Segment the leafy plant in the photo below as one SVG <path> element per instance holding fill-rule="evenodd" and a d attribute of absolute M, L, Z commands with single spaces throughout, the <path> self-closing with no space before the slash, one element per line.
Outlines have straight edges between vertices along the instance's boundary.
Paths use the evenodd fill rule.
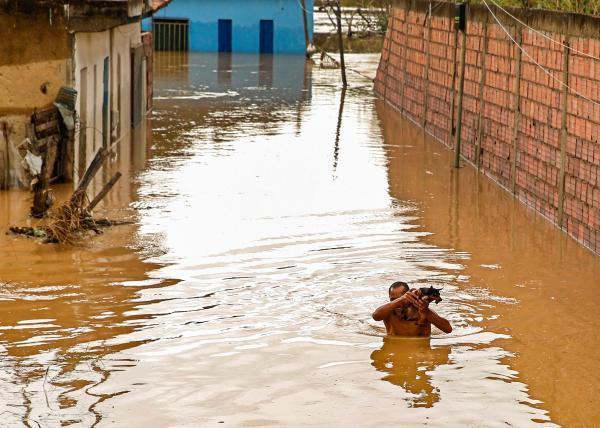
<path fill-rule="evenodd" d="M 496 2 L 502 6 L 552 10 L 578 13 L 591 15 L 600 16 L 600 0 L 496 0 Z M 389 12 L 393 2 L 390 0 L 341 0 L 342 6 L 367 7 L 377 7 L 385 9 Z M 471 0 L 474 2 L 482 2 L 479 0 Z"/>
<path fill-rule="evenodd" d="M 600 16 L 600 0 L 496 0 L 496 2 L 502 6 L 515 7 L 519 7 L 531 9 L 540 9 L 561 11 Z M 474 2 L 482 2 L 479 0 L 474 0 Z"/>

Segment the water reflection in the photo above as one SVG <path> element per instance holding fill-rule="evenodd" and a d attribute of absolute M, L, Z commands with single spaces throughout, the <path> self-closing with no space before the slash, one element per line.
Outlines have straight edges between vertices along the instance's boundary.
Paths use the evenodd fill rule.
<path fill-rule="evenodd" d="M 342 126 L 342 121 L 346 92 L 347 89 L 344 86 L 341 91 L 341 95 L 340 97 L 338 114 L 337 125 L 335 134 L 334 151 L 334 157 L 333 168 L 334 178 L 336 173 L 339 156 L 339 145 Z"/>
<path fill-rule="evenodd" d="M 566 426 L 575 426 L 583 420 L 596 424 L 600 423 L 600 410 L 579 400 L 566 404 L 563 396 L 576 397 L 583 391 L 596 391 L 600 376 L 599 371 L 586 369 L 597 364 L 594 351 L 600 344 L 595 333 L 600 327 L 600 321 L 595 317 L 573 315 L 595 312 L 596 296 L 600 297 L 598 282 L 600 275 L 600 259 L 558 231 L 549 223 L 515 201 L 513 197 L 472 168 L 463 168 L 458 171 L 452 168 L 452 153 L 407 121 L 400 119 L 397 111 L 377 102 L 376 109 L 382 123 L 386 153 L 389 160 L 389 192 L 395 199 L 419 201 L 422 228 L 433 233 L 425 239 L 433 245 L 447 246 L 467 251 L 470 257 L 463 261 L 463 271 L 458 279 L 462 292 L 471 294 L 478 303 L 486 328 L 497 332 L 510 334 L 513 339 L 500 342 L 505 349 L 518 355 L 509 364 L 519 372 L 519 378 L 530 386 L 532 396 L 543 401 L 554 421 Z M 515 303 L 506 305 L 493 302 L 482 304 L 478 296 L 489 291 Z"/>
<path fill-rule="evenodd" d="M 151 321 L 152 315 L 134 315 L 140 288 L 168 287 L 174 281 L 152 280 L 147 273 L 158 268 L 158 264 L 144 262 L 130 246 L 135 226 L 120 226 L 78 247 L 40 244 L 32 240 L 3 234 L 9 225 L 34 225 L 41 222 L 28 219 L 30 197 L 26 191 L 13 190 L 0 193 L 0 226 L 3 230 L 0 249 L 0 348 L 1 364 L 0 387 L 0 426 L 63 426 L 70 425 L 91 426 L 101 420 L 101 414 L 95 409 L 98 404 L 124 392 L 126 387 L 106 393 L 100 390 L 112 373 L 135 364 L 131 359 L 115 357 L 118 352 L 155 340 L 152 336 L 133 340 L 126 337 Z M 147 129 L 144 124 L 124 137 L 107 164 L 90 187 L 91 193 L 99 190 L 105 178 L 120 170 L 124 177 L 99 206 L 97 215 L 119 218 L 135 215 L 127 207 L 135 190 L 130 181 L 131 174 L 144 167 L 148 148 Z M 72 185 L 53 185 L 58 202 L 67 199 L 72 191 Z"/>
<path fill-rule="evenodd" d="M 140 177 L 142 210 L 140 241 L 159 233 L 166 248 L 160 275 L 182 280 L 176 285 L 145 296 L 163 299 L 151 309 L 161 311 L 161 323 L 144 332 L 163 339 L 123 353 L 139 362 L 133 370 L 108 382 L 107 389 L 116 390 L 123 381 L 152 373 L 161 385 L 139 386 L 121 400 L 127 403 L 110 408 L 111 420 L 126 420 L 131 409 L 143 409 L 143 418 L 172 426 L 193 418 L 204 425 L 223 421 L 236 425 L 306 425 L 310 420 L 305 408 L 323 425 L 357 424 L 372 426 L 389 424 L 389 415 L 376 409 L 404 406 L 411 408 L 393 420 L 411 425 L 423 420 L 451 426 L 477 425 L 483 408 L 487 408 L 494 423 L 529 424 L 549 422 L 546 411 L 537 406 L 505 360 L 512 355 L 494 342 L 511 336 L 488 330 L 484 307 L 515 304 L 512 300 L 466 287 L 471 279 L 462 272 L 470 254 L 449 248 L 448 241 L 437 246 L 424 242 L 429 231 L 419 225 L 421 196 L 402 198 L 397 195 L 396 155 L 402 144 L 415 144 L 411 139 L 385 144 L 389 128 L 379 126 L 370 88 L 354 86 L 344 93 L 337 84 L 339 73 L 313 70 L 308 76 L 312 89 L 307 100 L 302 79 L 280 87 L 276 61 L 272 88 L 260 87 L 260 57 L 232 58 L 231 85 L 220 85 L 217 68 L 212 69 L 214 95 L 200 94 L 196 85 L 173 93 L 171 81 L 158 82 L 156 141 L 164 142 L 151 170 Z M 441 338 L 436 332 L 430 348 L 400 348 L 381 342 L 379 327 L 366 320 L 386 293 L 387 285 L 399 277 L 415 284 L 446 285 L 441 313 L 453 322 L 454 334 Z M 186 397 L 175 413 L 165 415 L 143 405 L 170 397 Z M 246 114 L 253 103 L 274 114 L 270 117 Z M 191 57 L 188 66 L 204 74 L 203 56 Z M 194 120 L 171 127 L 172 116 L 187 118 L 194 114 Z M 446 205 L 433 214 L 448 221 L 450 205 Z M 421 174 L 414 162 L 404 167 L 405 174 Z M 223 122 L 223 116 L 240 118 L 234 123 Z M 371 364 L 387 373 L 385 382 Z M 214 56 L 205 59 L 209 65 L 219 60 Z M 179 377 L 171 376 L 176 365 Z M 493 395 L 491 402 L 479 398 Z"/>
<path fill-rule="evenodd" d="M 267 88 L 272 88 L 273 83 L 274 67 L 273 69 L 274 55 L 259 55 L 259 86 Z"/>
<path fill-rule="evenodd" d="M 387 373 L 382 379 L 402 388 L 411 395 L 407 400 L 411 407 L 431 407 L 440 400 L 439 389 L 433 386 L 430 377 L 429 372 L 433 370 L 438 366 L 449 363 L 450 348 L 445 346 L 441 347 L 432 347 L 429 339 L 390 338 L 385 337 L 381 348 L 371 353 L 372 364 L 378 371 Z"/>
<path fill-rule="evenodd" d="M 595 322 L 586 315 L 595 313 L 582 298 L 598 293 L 587 284 L 567 295 L 558 270 L 544 262 L 536 247 L 554 235 L 525 216 L 513 214 L 515 207 L 481 182 L 474 188 L 461 172 L 454 179 L 439 149 L 374 100 L 371 90 L 356 75 L 344 95 L 337 70 L 318 70 L 289 58 L 272 57 L 272 68 L 256 56 L 230 55 L 230 65 L 217 55 L 156 53 L 154 130 L 151 160 L 144 162 L 144 145 L 134 146 L 131 181 L 120 180 L 103 210 L 108 216 L 125 215 L 139 220 L 137 225 L 114 229 L 82 248 L 52 247 L 3 235 L 0 249 L 1 311 L 0 349 L 6 369 L 0 372 L 0 413 L 10 415 L 9 423 L 140 426 L 208 426 L 222 422 L 235 426 L 301 426 L 310 424 L 364 426 L 410 425 L 481 426 L 483 414 L 491 426 L 551 425 L 547 410 L 559 408 L 560 400 L 535 401 L 547 388 L 530 393 L 527 385 L 558 379 L 563 389 L 594 381 L 594 375 L 568 383 L 565 376 L 580 369 L 571 367 L 548 378 L 539 370 L 559 370 L 560 340 L 583 351 L 571 329 L 575 326 L 593 341 Z M 430 344 L 403 343 L 402 347 L 383 339 L 380 326 L 370 321 L 370 314 L 387 296 L 387 285 L 399 278 L 415 284 L 445 286 L 439 312 L 455 326 L 452 335 L 433 334 Z M 571 281 L 594 283 L 589 259 L 567 247 L 561 268 Z M 553 334 L 542 314 L 564 319 L 577 303 L 587 308 L 576 323 L 553 326 L 570 337 Z M 0 196 L 1 224 L 20 222 L 15 193 Z M 362 71 L 372 71 L 378 56 L 347 56 Z M 595 367 L 585 352 L 579 352 L 585 367 Z M 578 408 L 593 416 L 589 406 L 577 403 Z M 562 304 L 550 301 L 555 291 Z M 532 350 L 539 356 L 533 365 Z"/>
<path fill-rule="evenodd" d="M 230 86 L 232 83 L 232 75 L 233 71 L 232 66 L 232 54 L 224 52 L 218 54 L 218 67 L 217 71 L 218 77 L 218 84 L 223 85 Z"/>
<path fill-rule="evenodd" d="M 206 141 L 225 142 L 247 132 L 256 124 L 261 124 L 263 134 L 273 135 L 281 131 L 290 120 L 290 112 L 294 112 L 296 129 L 301 129 L 303 113 L 310 101 L 312 95 L 311 68 L 303 56 L 235 54 L 225 53 L 217 54 L 162 52 L 155 59 L 155 104 L 161 117 L 159 128 L 161 133 L 166 132 L 171 141 L 177 142 L 177 146 L 171 144 L 159 145 L 157 154 L 166 154 L 162 151 L 187 147 L 199 139 Z M 227 155 L 229 144 L 221 144 L 221 153 Z M 160 105 L 171 104 L 169 110 L 161 110 Z M 200 123 L 212 125 L 200 127 Z"/>
<path fill-rule="evenodd" d="M 76 421 L 86 426 L 101 418 L 94 409 L 99 402 L 113 396 L 116 392 L 106 394 L 94 392 L 119 366 L 134 364 L 112 355 L 155 339 L 147 337 L 138 341 L 123 338 L 151 320 L 153 316 L 132 316 L 132 311 L 136 310 L 139 287 L 124 287 L 118 282 L 148 278 L 145 270 L 154 266 L 143 263 L 130 252 L 124 249 L 101 248 L 103 242 L 97 242 L 98 247 L 90 253 L 83 250 L 58 249 L 55 256 L 43 251 L 31 252 L 33 243 L 14 242 L 11 249 L 22 248 L 21 263 L 13 263 L 13 268 L 25 263 L 35 266 L 35 282 L 28 278 L 26 270 L 18 275 L 2 269 L 2 278 L 10 278 L 16 281 L 0 285 L 3 315 L 0 325 L 2 344 L 2 391 L 0 395 L 0 411 L 13 415 L 5 422 L 22 420 L 32 424 L 54 424 Z M 73 259 L 86 266 L 85 270 L 67 268 Z M 167 286 L 173 282 L 159 283 L 158 286 Z M 115 244 L 115 236 L 110 236 L 111 244 Z"/>

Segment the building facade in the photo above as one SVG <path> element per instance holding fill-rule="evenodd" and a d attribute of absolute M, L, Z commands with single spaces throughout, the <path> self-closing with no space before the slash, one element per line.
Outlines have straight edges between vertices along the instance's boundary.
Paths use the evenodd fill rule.
<path fill-rule="evenodd" d="M 128 156 L 130 152 L 127 142 L 131 129 L 137 126 L 148 109 L 148 93 L 147 64 L 151 57 L 151 45 L 147 41 L 151 34 L 143 35 L 141 29 L 141 20 L 157 9 L 150 0 L 116 0 L 112 1 L 72 0 L 37 2 L 24 2 L 9 0 L 0 4 L 0 28 L 10 28 L 10 36 L 3 37 L 0 46 L 0 138 L 0 186 L 5 187 L 28 186 L 28 175 L 22 170 L 23 142 L 46 133 L 31 130 L 32 116 L 35 112 L 51 109 L 60 93 L 73 93 L 73 124 L 67 139 L 62 129 L 56 170 L 61 172 L 59 178 L 76 181 L 87 167 L 99 147 L 112 148 L 118 156 Z"/>
<path fill-rule="evenodd" d="M 165 8 L 154 15 L 152 23 L 146 23 L 145 29 L 154 28 L 155 50 L 185 50 L 205 52 L 226 52 L 292 54 L 305 54 L 308 45 L 313 41 L 313 0 L 174 0 Z"/>

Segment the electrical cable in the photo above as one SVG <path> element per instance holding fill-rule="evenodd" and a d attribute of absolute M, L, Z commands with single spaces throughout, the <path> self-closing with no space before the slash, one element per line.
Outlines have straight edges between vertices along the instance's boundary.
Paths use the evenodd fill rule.
<path fill-rule="evenodd" d="M 493 12 L 490 7 L 486 0 L 482 0 L 486 6 L 492 16 L 498 24 L 511 40 L 521 51 L 524 54 L 536 65 L 545 73 L 562 86 L 566 88 L 581 98 L 590 102 L 595 105 L 600 107 L 600 103 L 594 100 L 589 98 L 577 91 L 573 89 L 566 83 L 555 77 L 554 74 L 547 69 L 534 59 L 519 43 L 515 40 Z"/>
<path fill-rule="evenodd" d="M 346 68 L 346 69 L 351 71 L 357 74 L 365 79 L 370 80 L 368 81 L 374 82 L 375 80 L 375 78 L 368 76 L 364 74 L 363 74 L 357 70 L 347 67 Z"/>
<path fill-rule="evenodd" d="M 307 13 L 312 13 L 308 11 L 302 4 L 300 0 L 297 0 L 298 3 L 300 7 L 303 11 Z"/>
<path fill-rule="evenodd" d="M 133 128 L 129 127 L 127 131 L 117 139 L 109 144 L 106 148 L 108 151 L 112 151 L 116 146 L 118 144 L 131 134 Z M 80 134 L 82 128 L 84 130 L 90 129 L 95 131 L 100 135 L 103 140 L 104 138 L 104 133 L 99 129 L 93 126 L 89 126 L 81 127 L 81 123 L 78 119 L 75 125 L 79 125 L 78 129 L 77 129 Z M 151 108 L 142 114 L 142 118 L 147 117 L 151 113 L 153 109 Z M 79 175 L 78 169 L 74 164 L 74 168 Z M 81 175 L 78 176 L 81 177 Z"/>
<path fill-rule="evenodd" d="M 432 6 L 432 0 L 430 0 L 428 10 L 426 14 L 425 18 L 423 22 L 423 26 L 425 26 L 426 22 L 432 18 L 433 14 L 435 11 L 446 3 L 442 2 L 438 2 L 435 6 Z"/>

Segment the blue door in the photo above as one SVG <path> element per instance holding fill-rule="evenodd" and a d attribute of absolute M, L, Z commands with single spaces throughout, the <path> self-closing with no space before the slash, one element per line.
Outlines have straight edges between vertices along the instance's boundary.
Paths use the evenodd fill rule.
<path fill-rule="evenodd" d="M 218 52 L 232 52 L 232 20 L 218 19 Z"/>
<path fill-rule="evenodd" d="M 260 54 L 273 54 L 274 36 L 274 25 L 273 20 L 260 20 Z"/>

